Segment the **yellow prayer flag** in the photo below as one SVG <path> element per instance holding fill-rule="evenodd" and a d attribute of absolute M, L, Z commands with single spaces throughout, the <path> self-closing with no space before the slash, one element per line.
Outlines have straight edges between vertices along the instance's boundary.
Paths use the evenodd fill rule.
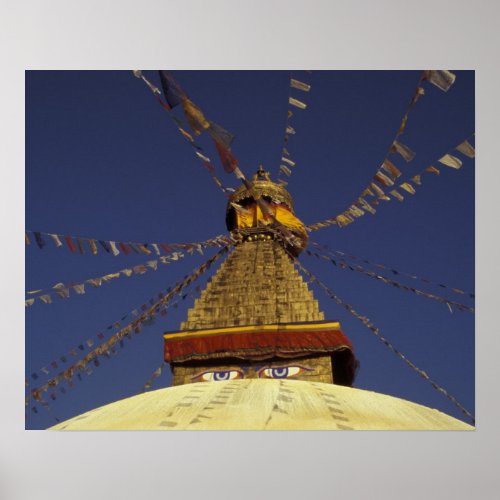
<path fill-rule="evenodd" d="M 475 150 L 473 146 L 466 140 L 456 147 L 456 150 L 468 157 L 470 158 L 474 158 L 475 156 Z"/>
<path fill-rule="evenodd" d="M 307 107 L 308 106 L 304 103 L 292 97 L 289 97 L 289 104 L 296 107 L 300 109 L 306 109 Z"/>
<path fill-rule="evenodd" d="M 403 189 L 412 195 L 416 193 L 416 192 L 413 186 L 407 182 L 403 182 L 399 187 Z"/>
<path fill-rule="evenodd" d="M 460 169 L 462 165 L 462 161 L 458 158 L 452 155 L 448 154 L 446 154 L 438 160 L 441 163 L 452 168 L 456 169 Z"/>
<path fill-rule="evenodd" d="M 309 91 L 311 87 L 309 84 L 304 83 L 292 78 L 290 81 L 290 86 L 293 88 L 307 92 L 309 92 Z"/>

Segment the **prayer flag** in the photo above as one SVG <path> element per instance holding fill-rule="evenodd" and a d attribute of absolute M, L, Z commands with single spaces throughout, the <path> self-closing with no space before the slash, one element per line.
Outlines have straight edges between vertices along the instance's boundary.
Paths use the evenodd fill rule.
<path fill-rule="evenodd" d="M 129 242 L 128 241 L 128 245 L 136 254 L 140 254 L 141 253 L 137 247 L 133 244 Z"/>
<path fill-rule="evenodd" d="M 60 237 L 56 234 L 50 234 L 50 235 L 54 242 L 57 248 L 63 245 L 59 238 Z"/>
<path fill-rule="evenodd" d="M 293 127 L 289 126 L 287 126 L 286 129 L 286 134 L 293 135 L 296 133 L 295 129 Z"/>
<path fill-rule="evenodd" d="M 95 241 L 96 240 L 90 239 L 88 240 L 87 241 L 89 246 L 92 254 L 95 255 L 97 255 L 98 251 L 97 252 L 97 247 Z"/>
<path fill-rule="evenodd" d="M 354 204 L 350 206 L 348 210 L 354 216 L 358 218 L 364 215 L 364 211 L 359 208 L 355 205 Z"/>
<path fill-rule="evenodd" d="M 412 195 L 416 193 L 416 192 L 412 185 L 407 182 L 405 182 L 401 184 L 400 187 Z"/>
<path fill-rule="evenodd" d="M 411 104 L 414 105 L 418 100 L 420 96 L 425 95 L 425 89 L 422 87 L 418 87 L 414 96 L 413 96 Z M 425 75 L 425 72 L 424 73 Z"/>
<path fill-rule="evenodd" d="M 154 243 L 152 244 L 151 245 L 155 251 L 156 254 L 159 255 L 161 254 L 157 244 Z"/>
<path fill-rule="evenodd" d="M 394 196 L 397 200 L 401 202 L 404 201 L 404 197 L 395 189 L 390 191 L 390 194 Z"/>
<path fill-rule="evenodd" d="M 111 250 L 107 242 L 103 240 L 99 240 L 99 242 L 103 248 L 104 248 L 107 253 L 110 253 L 111 251 Z"/>
<path fill-rule="evenodd" d="M 380 171 L 375 174 L 374 179 L 384 186 L 387 187 L 394 185 L 394 183 L 391 178 L 390 178 L 381 172 Z"/>
<path fill-rule="evenodd" d="M 222 143 L 216 140 L 215 141 L 215 145 L 221 162 L 226 173 L 232 173 L 238 167 L 238 163 L 236 159 L 228 147 L 227 147 Z"/>
<path fill-rule="evenodd" d="M 423 184 L 421 182 L 421 175 L 416 175 L 411 178 L 411 179 L 415 184 L 419 185 Z"/>
<path fill-rule="evenodd" d="M 292 172 L 291 171 L 287 166 L 281 165 L 280 164 L 279 170 L 283 173 L 288 176 L 290 176 Z"/>
<path fill-rule="evenodd" d="M 435 173 L 436 175 L 440 175 L 440 171 L 435 167 L 431 165 L 427 167 L 426 167 L 425 171 L 432 173 Z"/>
<path fill-rule="evenodd" d="M 296 107 L 300 109 L 306 109 L 307 107 L 308 106 L 304 103 L 292 97 L 289 97 L 289 104 Z"/>
<path fill-rule="evenodd" d="M 457 76 L 451 72 L 447 70 L 426 70 L 425 73 L 425 78 L 431 83 L 440 89 L 444 91 L 448 91 L 451 86 L 454 82 Z"/>
<path fill-rule="evenodd" d="M 403 118 L 401 122 L 400 126 L 398 130 L 398 136 L 403 134 L 406 127 L 408 116 L 408 114 L 406 114 Z"/>
<path fill-rule="evenodd" d="M 311 87 L 310 85 L 297 80 L 292 78 L 290 81 L 290 86 L 293 88 L 307 92 L 309 92 L 309 91 Z"/>
<path fill-rule="evenodd" d="M 282 157 L 281 160 L 282 161 L 286 163 L 291 166 L 295 166 L 296 164 L 295 162 L 285 157 Z"/>
<path fill-rule="evenodd" d="M 40 232 L 33 232 L 36 242 L 40 249 L 42 249 L 45 245 L 45 241 L 44 241 Z"/>
<path fill-rule="evenodd" d="M 475 150 L 473 146 L 466 140 L 456 147 L 456 150 L 468 157 L 470 158 L 474 158 L 475 156 Z"/>
<path fill-rule="evenodd" d="M 52 299 L 50 295 L 48 294 L 43 295 L 39 296 L 39 299 L 46 304 L 48 304 L 52 303 Z"/>
<path fill-rule="evenodd" d="M 151 252 L 146 246 L 146 244 L 136 243 L 136 245 L 139 249 L 139 250 L 148 255 L 152 254 L 151 253 Z"/>
<path fill-rule="evenodd" d="M 68 247 L 72 253 L 76 253 L 77 249 L 71 237 L 72 236 L 65 236 L 64 238 Z"/>
<path fill-rule="evenodd" d="M 122 269 L 124 270 L 119 271 L 127 277 L 130 277 L 133 273 L 134 272 L 130 269 Z"/>
<path fill-rule="evenodd" d="M 164 70 L 160 70 L 159 73 L 164 95 L 170 108 L 174 108 L 176 106 L 181 103 L 182 100 L 186 98 L 185 94 L 172 77 L 168 72 Z"/>
<path fill-rule="evenodd" d="M 120 253 L 117 247 L 115 242 L 113 241 L 109 241 L 109 244 L 111 248 L 111 251 L 115 257 L 116 256 Z"/>
<path fill-rule="evenodd" d="M 219 125 L 211 121 L 210 122 L 210 128 L 207 130 L 213 139 L 223 144 L 228 148 L 229 148 L 232 143 L 234 139 L 234 135 L 229 132 Z"/>
<path fill-rule="evenodd" d="M 283 148 L 282 151 L 282 155 L 289 156 L 290 156 L 290 154 L 286 148 Z"/>
<path fill-rule="evenodd" d="M 30 245 L 30 240 L 28 236 L 27 232 L 25 232 L 25 243 L 26 245 Z"/>
<path fill-rule="evenodd" d="M 205 117 L 203 113 L 193 102 L 186 98 L 182 102 L 183 109 L 187 120 L 190 126 L 196 135 L 200 135 L 204 130 L 210 129 L 210 123 Z"/>
<path fill-rule="evenodd" d="M 357 201 L 364 209 L 372 214 L 375 214 L 376 212 L 376 211 L 367 201 L 360 197 Z"/>
<path fill-rule="evenodd" d="M 128 246 L 124 243 L 123 242 L 119 242 L 118 244 L 123 253 L 126 255 L 130 254 L 130 250 Z"/>
<path fill-rule="evenodd" d="M 201 159 L 205 162 L 208 163 L 210 162 L 210 158 L 209 158 L 198 151 L 196 151 L 195 154 Z"/>
<path fill-rule="evenodd" d="M 147 266 L 156 271 L 158 266 L 158 262 L 157 260 L 147 261 Z"/>
<path fill-rule="evenodd" d="M 377 195 L 379 199 L 381 199 L 385 201 L 390 201 L 390 199 L 379 186 L 372 182 L 371 184 L 371 188 L 374 190 Z"/>
<path fill-rule="evenodd" d="M 194 140 L 192 136 L 186 131 L 181 127 L 178 127 L 178 129 L 181 133 L 188 141 L 193 142 L 194 142 Z"/>
<path fill-rule="evenodd" d="M 438 161 L 443 164 L 452 168 L 456 169 L 460 169 L 462 165 L 462 161 L 458 158 L 449 154 L 447 154 L 438 160 Z"/>
<path fill-rule="evenodd" d="M 403 144 L 396 140 L 393 143 L 391 150 L 396 153 L 400 154 L 405 160 L 407 162 L 411 161 L 415 156 L 415 153 L 409 148 Z"/>
<path fill-rule="evenodd" d="M 86 253 L 84 251 L 83 244 L 80 238 L 76 238 L 77 242 L 78 248 L 81 254 L 82 254 Z"/>
<path fill-rule="evenodd" d="M 34 298 L 30 298 L 30 299 L 25 300 L 25 306 L 27 307 L 31 306 L 34 302 L 35 300 Z"/>
<path fill-rule="evenodd" d="M 288 110 L 287 113 L 287 119 L 288 121 L 291 117 L 292 119 L 293 114 L 294 113 L 290 110 Z"/>
<path fill-rule="evenodd" d="M 80 284 L 76 284 L 72 287 L 78 295 L 79 294 L 84 294 L 85 292 L 84 284 L 82 283 Z"/>
<path fill-rule="evenodd" d="M 381 167 L 393 180 L 396 179 L 401 176 L 401 172 L 390 160 L 386 159 L 385 159 Z"/>

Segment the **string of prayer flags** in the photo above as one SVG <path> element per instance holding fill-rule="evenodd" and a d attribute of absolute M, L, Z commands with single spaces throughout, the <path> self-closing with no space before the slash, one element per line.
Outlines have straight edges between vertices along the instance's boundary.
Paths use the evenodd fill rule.
<path fill-rule="evenodd" d="M 448 70 L 426 70 L 424 73 L 424 78 L 437 87 L 443 91 L 447 92 L 456 79 L 456 75 Z"/>
<path fill-rule="evenodd" d="M 162 107 L 168 111 L 169 116 L 181 134 L 188 142 L 197 156 L 202 162 L 203 167 L 210 173 L 212 179 L 221 191 L 227 196 L 227 193 L 231 192 L 231 188 L 225 187 L 218 177 L 214 173 L 215 169 L 209 157 L 203 154 L 203 148 L 196 143 L 192 135 L 184 129 L 188 127 L 170 111 L 181 103 L 188 123 L 196 135 L 200 135 L 202 131 L 207 130 L 214 140 L 228 147 L 235 137 L 218 125 L 206 119 L 202 112 L 193 102 L 189 100 L 186 94 L 168 72 L 161 70 L 159 73 L 164 95 L 167 102 L 166 103 L 158 96 L 158 100 Z M 146 83 L 148 81 L 143 78 Z"/>
<path fill-rule="evenodd" d="M 70 290 L 74 290 L 79 295 L 85 294 L 85 284 L 88 284 L 96 288 L 101 286 L 103 283 L 107 283 L 122 276 L 129 277 L 133 275 L 144 275 L 149 269 L 158 270 L 158 262 L 167 265 L 174 261 L 177 261 L 186 255 L 178 251 L 166 256 L 161 256 L 159 260 L 151 260 L 144 264 L 140 264 L 135 266 L 130 269 L 123 269 L 117 272 L 108 274 L 100 277 L 88 279 L 84 282 L 80 283 L 72 283 L 68 284 L 58 283 L 51 288 L 53 289 L 47 289 L 27 292 L 28 296 L 42 292 L 47 292 L 43 295 L 37 295 L 36 297 L 46 304 L 53 303 L 49 295 L 55 294 L 62 298 L 70 298 Z M 29 299 L 25 302 L 25 306 L 29 306 L 33 304 Z"/>
<path fill-rule="evenodd" d="M 47 365 L 32 373 L 31 378 L 36 381 L 39 377 L 46 376 L 59 368 L 59 363 L 66 363 L 73 358 L 78 356 L 78 351 L 83 351 L 94 346 L 97 341 L 102 340 L 106 337 L 102 332 L 98 332 L 97 334 L 71 349 L 64 354 L 59 356 Z M 132 316 L 137 317 L 139 314 L 138 309 L 147 310 L 146 304 L 122 316 L 120 320 L 113 322 L 104 329 L 109 331 L 122 328 L 123 322 Z M 174 301 L 170 303 L 169 307 L 177 307 L 179 302 L 186 299 L 188 297 L 193 300 L 197 299 L 195 294 L 200 292 L 201 288 L 197 287 L 196 292 L 191 292 L 181 297 L 177 296 Z M 157 298 L 162 298 L 171 290 L 169 289 L 165 292 L 160 292 L 154 297 L 147 302 L 154 304 Z M 167 315 L 167 307 L 161 306 L 158 311 L 161 316 Z M 149 322 L 145 321 L 141 324 L 145 326 L 150 326 Z M 27 378 L 24 385 L 28 386 L 30 384 Z"/>
<path fill-rule="evenodd" d="M 219 235 L 214 238 L 201 242 L 187 243 L 148 243 L 124 242 L 101 240 L 72 236 L 62 236 L 57 234 L 36 232 L 37 231 L 25 231 L 25 242 L 28 246 L 31 242 L 29 236 L 30 233 L 34 235 L 36 242 L 40 241 L 38 246 L 41 250 L 46 244 L 44 237 L 48 237 L 53 241 L 56 248 L 64 247 L 61 237 L 66 243 L 68 249 L 73 253 L 77 253 L 78 249 L 73 240 L 78 241 L 78 247 L 81 247 L 80 253 L 84 253 L 83 248 L 83 243 L 87 243 L 92 255 L 98 255 L 98 250 L 97 243 L 99 243 L 103 250 L 115 256 L 120 254 L 129 255 L 132 251 L 135 253 L 149 255 L 152 253 L 151 247 L 158 256 L 161 252 L 160 247 L 165 254 L 169 254 L 178 249 L 188 251 L 201 248 L 218 247 L 230 241 L 226 235 Z"/>
<path fill-rule="evenodd" d="M 440 175 L 440 170 L 432 165 L 428 165 L 421 171 L 406 181 L 396 185 L 394 181 L 400 177 L 401 173 L 398 168 L 387 159 L 385 159 L 380 169 L 373 178 L 373 182 L 364 190 L 359 198 L 346 210 L 337 216 L 312 224 L 306 226 L 307 231 L 312 231 L 335 225 L 339 227 L 343 227 L 354 221 L 360 213 L 353 211 L 353 205 L 365 210 L 374 215 L 376 211 L 371 205 L 377 205 L 379 200 L 390 201 L 392 197 L 401 202 L 405 199 L 400 190 L 412 195 L 416 194 L 415 186 L 422 186 L 422 178 L 424 174 L 431 173 L 436 175 Z M 456 169 L 462 168 L 463 160 L 448 152 L 437 161 L 444 165 Z M 469 142 L 469 137 L 452 150 L 457 151 L 469 158 L 475 158 L 475 149 Z M 379 186 L 388 187 L 394 188 L 387 193 Z M 349 216 L 354 214 L 354 218 Z"/>
<path fill-rule="evenodd" d="M 155 301 L 153 305 L 148 308 L 128 325 L 117 332 L 106 341 L 99 345 L 80 360 L 51 379 L 43 385 L 32 390 L 25 398 L 25 404 L 27 405 L 30 399 L 41 402 L 44 393 L 65 381 L 71 386 L 75 374 L 86 370 L 87 366 L 92 362 L 96 367 L 99 366 L 99 357 L 104 356 L 109 357 L 116 345 L 125 338 L 130 336 L 133 332 L 140 333 L 142 324 L 151 320 L 151 317 L 158 313 L 161 307 L 167 307 L 173 297 L 180 294 L 182 290 L 196 280 L 211 267 L 211 265 L 226 253 L 229 249 L 229 245 L 227 245 L 178 283 L 167 293 L 162 297 Z M 86 349 L 82 346 L 82 350 Z"/>
<path fill-rule="evenodd" d="M 464 304 L 449 300 L 444 297 L 427 292 L 405 285 L 390 278 L 365 269 L 362 266 L 354 264 L 350 265 L 344 261 L 337 262 L 331 257 L 306 250 L 306 253 L 311 256 L 331 262 L 335 266 L 340 269 L 347 269 L 361 273 L 398 289 L 414 293 L 414 294 L 437 301 L 451 308 L 452 307 L 462 312 L 466 311 L 474 313 L 475 309 Z"/>
<path fill-rule="evenodd" d="M 388 348 L 417 373 L 421 377 L 431 384 L 432 387 L 444 395 L 449 400 L 463 413 L 470 418 L 474 425 L 474 416 L 453 396 L 445 389 L 434 381 L 427 373 L 412 362 L 400 351 L 384 337 L 380 333 L 380 329 L 374 325 L 368 317 L 356 311 L 353 306 L 343 300 L 308 270 L 304 268 L 299 261 L 295 259 L 294 264 L 307 276 L 311 282 L 315 282 L 327 295 L 331 299 L 361 322 Z"/>
<path fill-rule="evenodd" d="M 292 110 L 288 108 L 285 126 L 285 132 L 283 140 L 282 155 L 280 164 L 278 171 L 277 182 L 280 183 L 284 181 L 281 177 L 282 174 L 289 177 L 292 173 L 292 169 L 289 167 L 295 167 L 296 163 L 290 158 L 290 154 L 285 146 L 287 146 L 289 141 L 289 137 L 296 134 L 295 128 L 291 125 L 290 121 L 294 115 Z M 303 110 L 307 109 L 307 104 L 301 100 L 291 95 L 291 91 L 292 89 L 308 93 L 311 89 L 311 85 L 302 81 L 292 77 L 292 73 L 290 72 L 288 103 L 289 106 Z"/>
<path fill-rule="evenodd" d="M 383 187 L 393 187 L 396 181 L 401 175 L 401 171 L 387 158 L 391 154 L 398 154 L 407 162 L 413 161 L 415 153 L 398 139 L 405 131 L 410 113 L 421 96 L 425 94 L 425 89 L 421 86 L 423 81 L 428 80 L 432 83 L 441 85 L 442 88 L 447 90 L 456 77 L 453 74 L 446 71 L 423 71 L 420 76 L 415 90 L 399 126 L 395 136 L 386 154 L 384 159 L 371 180 L 375 181 L 370 184 L 368 189 L 374 190 L 375 194 L 368 193 L 375 198 L 369 201 L 375 205 L 379 203 L 379 200 L 389 201 L 390 197 L 380 189 L 379 185 Z M 416 193 L 413 187 L 408 181 L 404 185 L 398 186 L 412 194 Z M 403 196 L 397 191 L 397 186 L 390 192 L 398 201 L 403 201 Z M 326 226 L 322 223 L 318 223 L 308 226 L 312 230 Z M 367 195 L 365 190 L 359 198 L 353 203 L 356 205 L 361 205 L 360 198 Z M 346 225 L 343 220 L 338 226 L 342 227 Z M 374 215 L 374 210 L 367 210 Z M 350 212 L 350 208 L 342 213 Z"/>
<path fill-rule="evenodd" d="M 475 300 L 475 294 L 467 292 L 461 289 L 432 280 L 418 276 L 412 273 L 409 273 L 395 269 L 391 266 L 373 262 L 367 259 L 338 250 L 332 250 L 326 245 L 322 245 L 313 241 L 309 241 L 310 244 L 318 248 L 326 250 L 328 254 L 334 256 L 338 255 L 343 259 L 347 259 L 351 261 L 357 262 L 361 261 L 365 264 L 388 271 L 397 276 L 402 276 L 428 284 L 434 285 L 461 295 L 466 295 Z"/>

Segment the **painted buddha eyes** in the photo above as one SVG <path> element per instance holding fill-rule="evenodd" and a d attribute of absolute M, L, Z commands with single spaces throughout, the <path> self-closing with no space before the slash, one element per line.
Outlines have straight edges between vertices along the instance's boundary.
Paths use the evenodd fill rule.
<path fill-rule="evenodd" d="M 192 378 L 193 381 L 226 381 L 238 379 L 244 376 L 243 372 L 239 370 L 227 370 L 223 371 L 210 371 L 204 372 Z"/>
<path fill-rule="evenodd" d="M 259 378 L 263 378 L 282 379 L 292 377 L 300 374 L 309 369 L 301 366 L 280 366 L 282 367 L 265 368 L 261 369 L 258 373 Z"/>
<path fill-rule="evenodd" d="M 312 371 L 312 368 L 308 368 L 300 365 L 295 365 L 291 366 L 269 367 L 262 367 L 257 373 L 258 378 L 277 379 L 281 379 L 290 378 L 301 374 L 306 371 Z M 244 378 L 245 374 L 243 370 L 237 369 L 232 369 L 228 370 L 222 370 L 206 371 L 198 374 L 190 379 L 195 382 L 204 382 L 227 381 Z"/>

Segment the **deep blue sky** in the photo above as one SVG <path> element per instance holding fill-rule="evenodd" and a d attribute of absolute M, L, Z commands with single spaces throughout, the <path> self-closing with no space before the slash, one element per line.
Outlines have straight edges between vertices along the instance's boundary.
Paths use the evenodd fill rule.
<path fill-rule="evenodd" d="M 26 229 L 54 233 L 117 241 L 174 242 L 200 241 L 225 232 L 225 199 L 146 86 L 127 71 L 39 71 L 26 73 Z M 294 77 L 312 84 L 311 93 L 293 92 L 294 96 L 308 103 L 308 110 L 295 110 L 291 123 L 298 133 L 290 138 L 288 149 L 297 165 L 288 187 L 295 201 L 296 213 L 308 224 L 336 215 L 352 203 L 370 181 L 390 145 L 417 82 L 420 71 L 296 71 Z M 312 233 L 311 238 L 319 243 L 468 291 L 474 291 L 474 162 L 468 159 L 458 172 L 443 166 L 440 177 L 427 175 L 416 195 L 400 203 L 394 200 L 380 207 L 375 217 L 368 214 L 344 229 L 333 227 Z M 348 270 L 340 270 L 304 255 L 300 261 L 360 312 L 370 318 L 391 342 L 474 413 L 474 314 L 451 312 L 442 304 L 394 288 Z M 180 71 L 173 74 L 209 118 L 236 134 L 233 150 L 246 174 L 254 173 L 260 162 L 275 174 L 279 164 L 287 106 L 289 71 Z M 52 305 L 35 304 L 26 313 L 26 374 L 30 374 L 86 340 L 183 277 L 207 257 L 194 256 L 145 275 L 118 280 L 68 300 L 56 300 Z M 136 394 L 162 360 L 162 332 L 177 329 L 191 303 L 187 301 L 125 344 L 125 348 L 62 396 L 59 392 L 49 411 L 28 412 L 27 428 L 43 428 L 95 407 Z M 426 94 L 413 110 L 401 140 L 418 154 L 409 165 L 396 156 L 392 159 L 405 174 L 414 175 L 474 132 L 474 72 L 457 71 L 457 80 L 447 94 L 426 83 Z M 361 366 L 355 386 L 408 399 L 462 418 L 454 406 L 379 342 L 362 324 L 332 302 L 321 290 L 313 288 L 327 319 L 338 319 L 352 341 Z M 58 282 L 78 282 L 148 261 L 147 256 L 73 255 L 65 248 L 56 250 L 50 242 L 42 252 L 33 245 L 26 250 L 26 289 L 47 288 Z M 219 177 L 232 187 L 238 183 L 217 165 Z M 154 387 L 168 386 L 171 381 L 168 367 Z M 216 153 L 207 138 L 199 140 L 215 162 Z M 156 71 L 145 71 L 145 75 L 159 85 Z M 444 294 L 439 287 L 427 287 L 427 291 Z M 460 301 L 461 297 L 450 291 L 447 298 Z M 416 281 L 406 280 L 407 285 L 419 287 Z"/>

